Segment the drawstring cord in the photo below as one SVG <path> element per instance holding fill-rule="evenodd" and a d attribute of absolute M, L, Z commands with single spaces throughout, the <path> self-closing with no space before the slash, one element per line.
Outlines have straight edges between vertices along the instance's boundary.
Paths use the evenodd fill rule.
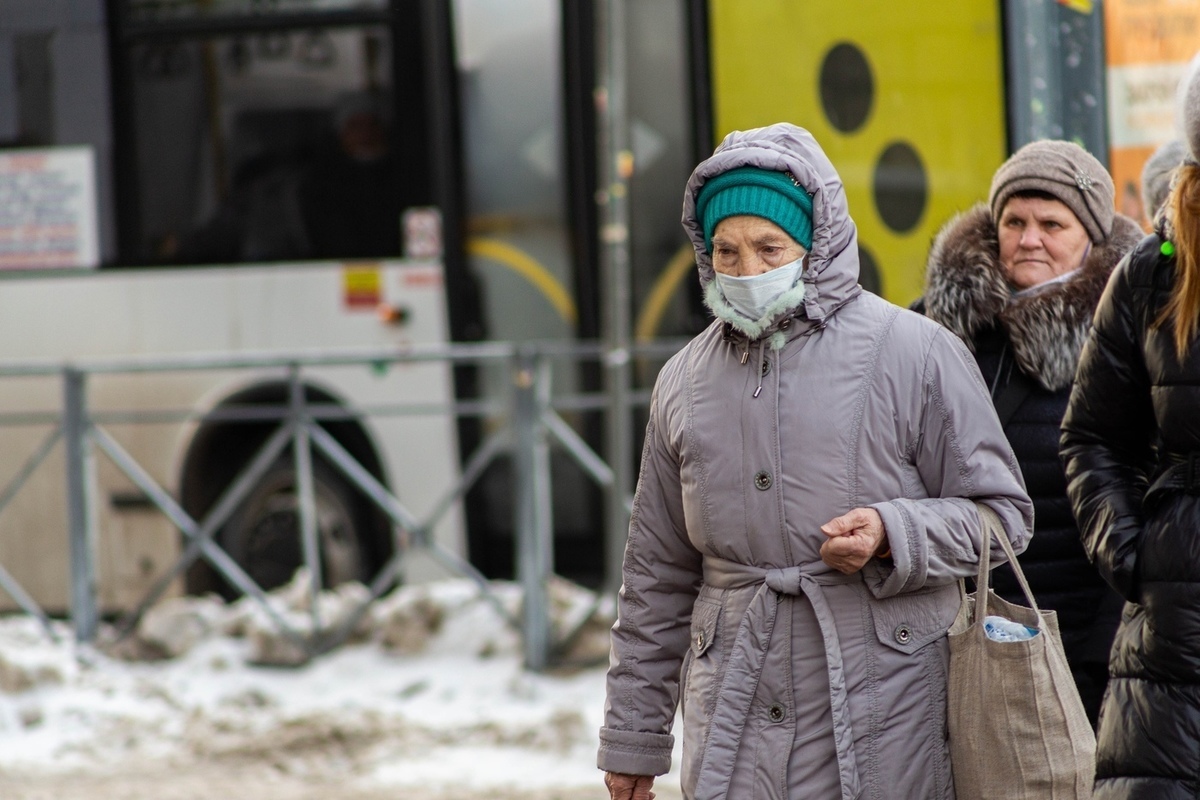
<path fill-rule="evenodd" d="M 762 382 L 765 341 L 765 337 L 759 340 L 759 357 L 757 362 L 758 372 L 758 384 L 752 395 L 753 398 L 757 398 L 760 394 L 763 387 Z M 739 361 L 741 365 L 745 365 L 749 362 L 751 342 L 747 341 L 744 350 L 741 355 Z"/>
<path fill-rule="evenodd" d="M 747 338 L 733 336 L 733 328 L 729 323 L 725 323 L 724 334 L 724 340 L 736 347 L 743 347 L 739 356 L 739 365 L 747 365 L 750 359 L 753 342 Z M 765 352 L 769 336 L 763 336 L 757 340 L 759 346 L 758 358 L 756 364 L 758 371 L 757 385 L 752 394 L 753 399 L 759 397 L 763 388 L 763 380 L 766 362 Z M 809 333 L 823 330 L 826 324 L 823 322 L 813 328 Z M 787 328 L 789 320 L 782 322 L 781 328 Z"/>
<path fill-rule="evenodd" d="M 1013 367 L 1013 363 L 1009 358 L 1009 348 L 1007 342 L 1002 348 L 997 369 L 989 389 L 989 393 L 994 402 L 997 397 L 997 392 L 999 387 L 1007 383 Z"/>
<path fill-rule="evenodd" d="M 763 386 L 763 378 L 764 368 L 763 370 L 764 360 L 765 338 L 759 339 L 759 356 L 757 364 L 758 380 L 758 384 L 752 395 L 753 398 L 757 398 L 761 393 Z M 748 356 L 749 349 L 746 351 Z"/>

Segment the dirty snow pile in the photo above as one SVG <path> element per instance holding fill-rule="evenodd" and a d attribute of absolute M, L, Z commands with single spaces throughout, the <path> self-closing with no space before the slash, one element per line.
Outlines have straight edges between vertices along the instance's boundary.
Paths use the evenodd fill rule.
<path fill-rule="evenodd" d="M 455 579 L 397 589 L 369 608 L 348 643 L 305 663 L 258 604 L 244 600 L 228 605 L 215 598 L 173 598 L 158 605 L 120 644 L 84 649 L 73 645 L 69 629 L 56 623 L 57 643 L 29 616 L 0 616 L 0 773 L 119 770 L 122 763 L 266 762 L 290 773 L 338 774 L 363 787 L 450 786 L 478 789 L 540 785 L 562 788 L 599 786 L 594 757 L 603 707 L 603 662 L 612 610 L 584 589 L 560 580 L 549 586 L 555 635 L 577 632 L 566 660 L 585 666 L 535 673 L 522 669 L 521 639 L 499 610 L 519 619 L 521 595 L 518 585 L 495 581 L 489 601 L 471 581 Z M 277 615 L 298 629 L 311 620 L 303 576 L 269 597 Z M 336 623 L 358 605 L 366 589 L 352 585 L 320 596 L 318 619 Z"/>

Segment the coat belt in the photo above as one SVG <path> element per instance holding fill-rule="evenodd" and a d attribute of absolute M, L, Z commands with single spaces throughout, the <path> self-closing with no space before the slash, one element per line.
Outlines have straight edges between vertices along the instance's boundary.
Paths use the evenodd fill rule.
<path fill-rule="evenodd" d="M 860 795 L 861 788 L 850 718 L 841 648 L 833 615 L 821 587 L 857 583 L 862 579 L 859 573 L 849 575 L 833 572 L 817 572 L 811 567 L 764 569 L 709 556 L 704 559 L 704 583 L 717 588 L 732 589 L 758 585 L 757 590 L 740 622 L 710 722 L 696 787 L 696 800 L 721 800 L 725 798 L 753 698 L 760 681 L 766 655 L 769 650 L 781 596 L 806 596 L 814 611 L 825 648 L 835 742 L 839 771 L 842 800 L 853 800 Z"/>

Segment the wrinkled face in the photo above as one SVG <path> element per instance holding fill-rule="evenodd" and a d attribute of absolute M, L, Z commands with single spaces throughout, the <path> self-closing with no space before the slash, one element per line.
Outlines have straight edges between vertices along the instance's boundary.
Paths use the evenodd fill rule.
<path fill-rule="evenodd" d="M 791 263 L 805 255 L 806 250 L 778 225 L 761 217 L 746 215 L 725 218 L 716 225 L 712 238 L 713 266 L 718 273 L 738 277 L 754 276 Z"/>
<path fill-rule="evenodd" d="M 1055 199 L 1028 197 L 1012 197 L 1003 208 L 998 225 L 999 244 L 1001 265 L 1010 284 L 1019 290 L 1038 285 L 1079 267 L 1088 250 L 1090 241 L 1087 231 L 1067 205 Z"/>

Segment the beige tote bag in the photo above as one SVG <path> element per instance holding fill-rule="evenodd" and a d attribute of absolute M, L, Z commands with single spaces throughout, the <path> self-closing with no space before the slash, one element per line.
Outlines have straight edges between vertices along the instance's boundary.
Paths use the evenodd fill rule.
<path fill-rule="evenodd" d="M 977 502 L 984 533 L 975 594 L 966 595 L 949 633 L 948 724 L 953 777 L 958 800 L 1085 800 L 1092 797 L 1095 766 L 1095 739 L 1066 660 L 1054 610 L 1039 611 L 996 512 Z M 1001 543 L 1031 608 L 1009 603 L 990 590 L 989 582 L 990 539 Z M 1039 630 L 1031 639 L 1013 641 L 994 641 L 986 636 L 983 619 L 988 614 L 1001 616 Z"/>

